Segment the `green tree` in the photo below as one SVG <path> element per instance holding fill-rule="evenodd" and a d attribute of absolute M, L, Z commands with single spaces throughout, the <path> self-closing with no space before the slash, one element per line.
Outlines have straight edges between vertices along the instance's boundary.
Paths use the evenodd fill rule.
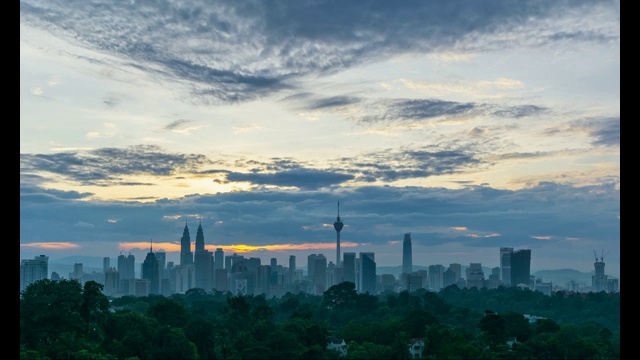
<path fill-rule="evenodd" d="M 347 309 L 352 308 L 357 305 L 358 295 L 355 289 L 355 285 L 353 282 L 345 281 L 332 286 L 323 293 L 323 306 L 329 309 Z"/>
<path fill-rule="evenodd" d="M 478 326 L 482 332 L 481 334 L 481 338 L 490 348 L 494 348 L 499 345 L 505 343 L 508 337 L 506 330 L 506 322 L 502 316 L 490 310 L 486 310 L 485 315 L 479 322 Z"/>
<path fill-rule="evenodd" d="M 37 350 L 41 355 L 56 358 L 66 353 L 81 350 L 84 345 L 84 334 L 86 334 L 86 323 L 80 312 L 83 302 L 82 285 L 76 280 L 70 280 L 64 279 L 56 281 L 48 279 L 43 279 L 29 285 L 20 295 L 20 329 L 21 349 L 26 350 Z"/>
<path fill-rule="evenodd" d="M 154 318 L 163 324 L 176 328 L 183 328 L 189 321 L 188 315 L 184 305 L 176 300 L 166 298 L 162 298 L 150 306 L 146 311 L 147 316 Z"/>

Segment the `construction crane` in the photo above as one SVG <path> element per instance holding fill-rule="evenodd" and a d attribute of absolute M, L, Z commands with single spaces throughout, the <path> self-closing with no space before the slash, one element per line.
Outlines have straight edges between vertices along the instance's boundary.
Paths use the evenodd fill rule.
<path fill-rule="evenodd" d="M 609 251 L 605 254 L 603 249 L 601 252 L 600 258 L 600 262 L 604 262 L 604 257 L 606 257 L 608 255 Z M 595 262 L 598 262 L 598 256 L 595 250 L 593 250 L 594 255 L 595 259 Z"/>

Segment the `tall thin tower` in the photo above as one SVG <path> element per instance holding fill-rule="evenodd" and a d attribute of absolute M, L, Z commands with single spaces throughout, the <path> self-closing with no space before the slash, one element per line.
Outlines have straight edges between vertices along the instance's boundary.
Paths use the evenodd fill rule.
<path fill-rule="evenodd" d="M 403 263 L 402 265 L 403 273 L 409 274 L 412 273 L 412 254 L 411 233 L 405 233 L 403 243 Z"/>
<path fill-rule="evenodd" d="M 339 201 L 338 203 L 338 213 L 336 222 L 334 222 L 333 226 L 336 231 L 337 235 L 337 248 L 336 267 L 340 267 L 341 262 L 340 261 L 340 232 L 342 229 L 344 225 L 340 218 L 339 213 Z"/>

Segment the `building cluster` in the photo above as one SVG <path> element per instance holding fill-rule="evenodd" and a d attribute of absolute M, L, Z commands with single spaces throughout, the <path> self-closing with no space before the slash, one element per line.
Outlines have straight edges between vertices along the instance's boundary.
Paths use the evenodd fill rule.
<path fill-rule="evenodd" d="M 116 267 L 111 266 L 109 256 L 103 259 L 103 272 L 83 273 L 83 264 L 75 264 L 73 272 L 69 273 L 69 279 L 76 279 L 82 283 L 92 280 L 104 285 L 103 292 L 108 296 L 118 297 L 127 295 L 146 296 L 153 294 L 168 296 L 177 293 L 186 293 L 189 289 L 199 288 L 209 292 L 214 291 L 229 292 L 240 295 L 262 295 L 279 297 L 287 293 L 306 293 L 319 296 L 331 286 L 347 281 L 354 283 L 357 291 L 361 293 L 377 294 L 388 291 L 396 292 L 423 289 L 435 292 L 454 284 L 461 288 L 497 288 L 501 286 L 514 286 L 525 287 L 551 295 L 555 289 L 552 285 L 530 275 L 531 249 L 515 250 L 509 247 L 501 247 L 499 253 L 500 266 L 492 269 L 487 278 L 481 263 L 471 263 L 463 268 L 461 264 L 453 263 L 446 267 L 442 265 L 431 265 L 426 269 L 414 271 L 412 256 L 411 233 L 404 234 L 402 261 L 402 272 L 397 279 L 394 274 L 377 274 L 374 252 L 340 252 L 340 233 L 343 227 L 339 214 L 339 203 L 338 214 L 334 227 L 336 231 L 336 262 L 330 261 L 322 254 L 312 254 L 307 257 L 307 272 L 296 266 L 296 256 L 290 255 L 288 266 L 278 264 L 277 259 L 272 258 L 269 264 L 263 264 L 260 258 L 243 256 L 238 254 L 226 255 L 220 247 L 213 252 L 205 249 L 202 225 L 198 224 L 193 252 L 189 229 L 186 223 L 181 239 L 180 263 L 166 262 L 166 252 L 153 251 L 153 243 L 141 265 L 140 278 L 136 277 L 134 256 L 121 254 L 117 258 Z M 20 286 L 22 291 L 31 283 L 48 277 L 48 256 L 41 255 L 31 259 L 22 259 L 20 266 Z M 596 259 L 592 291 L 617 291 L 617 279 L 608 279 L 604 272 L 604 261 Z M 51 277 L 54 281 L 61 278 L 55 271 Z"/>

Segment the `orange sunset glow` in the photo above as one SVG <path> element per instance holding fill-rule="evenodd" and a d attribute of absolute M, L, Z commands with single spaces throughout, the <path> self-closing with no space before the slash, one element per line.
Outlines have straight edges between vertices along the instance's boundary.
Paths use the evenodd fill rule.
<path fill-rule="evenodd" d="M 247 253 L 255 251 L 276 251 L 299 250 L 314 250 L 335 249 L 336 244 L 332 242 L 330 243 L 314 243 L 292 244 L 279 244 L 255 246 L 246 244 L 224 245 L 205 245 L 205 250 L 214 251 L 219 247 L 225 251 L 240 253 Z M 163 243 L 154 243 L 153 246 L 157 249 L 161 249 L 168 252 L 179 252 L 181 245 L 176 243 L 165 242 Z M 130 242 L 128 243 L 120 243 L 119 248 L 126 251 L 128 250 L 146 248 L 150 247 L 150 243 L 146 242 Z M 341 243 L 341 247 L 354 247 L 358 246 L 358 243 L 350 242 Z"/>

